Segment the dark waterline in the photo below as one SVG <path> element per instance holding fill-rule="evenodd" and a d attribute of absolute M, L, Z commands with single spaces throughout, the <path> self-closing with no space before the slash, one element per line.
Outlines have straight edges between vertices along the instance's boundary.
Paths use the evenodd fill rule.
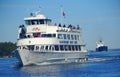
<path fill-rule="evenodd" d="M 0 77 L 120 77 L 120 51 L 112 51 L 107 53 L 105 52 L 90 52 L 89 55 L 89 61 L 84 63 L 77 63 L 63 64 L 53 65 L 37 66 L 32 66 L 22 67 L 18 66 L 17 62 L 19 61 L 15 58 L 0 58 Z"/>

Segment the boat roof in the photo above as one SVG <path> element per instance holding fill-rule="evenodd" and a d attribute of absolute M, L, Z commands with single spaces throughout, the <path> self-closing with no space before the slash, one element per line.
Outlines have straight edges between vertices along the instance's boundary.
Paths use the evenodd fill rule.
<path fill-rule="evenodd" d="M 31 15 L 31 17 L 24 18 L 24 20 L 30 20 L 43 19 L 47 19 L 44 15 L 39 13 L 35 13 L 34 15 Z"/>

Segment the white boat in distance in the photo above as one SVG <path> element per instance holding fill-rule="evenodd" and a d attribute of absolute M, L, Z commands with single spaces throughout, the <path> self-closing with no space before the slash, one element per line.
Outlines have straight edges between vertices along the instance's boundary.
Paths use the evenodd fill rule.
<path fill-rule="evenodd" d="M 66 62 L 64 63 L 71 62 L 79 62 L 87 60 L 87 50 L 85 49 L 85 45 L 82 40 L 81 29 L 79 26 L 74 27 L 71 25 L 64 25 L 62 26 L 61 24 L 57 25 L 56 24 L 54 25 L 51 24 L 51 19 L 46 18 L 46 17 L 38 12 L 37 12 L 33 14 L 32 13 L 30 17 L 26 18 L 24 18 L 25 24 L 27 26 L 21 25 L 19 27 L 18 35 L 17 48 L 14 53 L 15 55 L 23 65 L 24 66 L 34 64 L 43 64 L 47 63 L 50 64 L 59 63 Z"/>

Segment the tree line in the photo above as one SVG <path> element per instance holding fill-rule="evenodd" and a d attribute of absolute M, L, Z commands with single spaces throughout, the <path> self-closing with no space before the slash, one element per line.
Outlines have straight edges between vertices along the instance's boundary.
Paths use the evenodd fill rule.
<path fill-rule="evenodd" d="M 0 57 L 12 57 L 13 56 L 13 52 L 16 48 L 16 43 L 8 42 L 0 42 Z"/>

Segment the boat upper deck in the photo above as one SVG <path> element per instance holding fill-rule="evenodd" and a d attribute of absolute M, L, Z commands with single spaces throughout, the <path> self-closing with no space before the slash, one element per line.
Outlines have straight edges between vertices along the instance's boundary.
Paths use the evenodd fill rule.
<path fill-rule="evenodd" d="M 49 19 L 43 15 L 39 13 L 36 13 L 36 14 L 26 18 L 24 18 L 25 24 L 27 26 L 21 25 L 19 27 L 18 42 L 19 45 L 22 45 L 23 42 L 24 46 L 26 44 L 44 44 L 44 41 L 46 41 L 46 44 L 68 44 L 69 41 L 69 44 L 74 44 L 72 45 L 77 44 L 75 45 L 84 44 L 82 43 L 81 34 L 81 29 L 79 25 L 76 26 L 76 27 L 70 24 L 68 25 L 63 24 L 65 25 L 59 24 L 57 26 L 56 22 L 53 26 L 51 23 L 51 19 Z M 30 41 L 35 41 L 32 43 L 28 42 Z"/>
<path fill-rule="evenodd" d="M 21 48 L 21 46 L 23 50 L 27 45 L 27 48 L 31 48 L 31 46 L 37 47 L 36 46 L 40 48 L 43 47 L 44 47 L 43 49 L 54 47 L 51 49 L 50 50 L 56 49 L 54 50 L 62 50 L 60 49 L 65 50 L 65 49 L 68 50 L 75 50 L 79 51 L 84 49 L 82 48 L 86 45 L 83 42 L 81 34 L 81 27 L 79 25 L 75 26 L 74 26 L 71 24 L 68 25 L 64 24 L 59 24 L 61 23 L 57 24 L 56 23 L 53 25 L 51 24 L 52 20 L 39 13 L 36 13 L 34 16 L 33 13 L 30 17 L 24 18 L 25 24 L 27 26 L 21 25 L 19 26 L 18 35 L 18 40 L 17 44 L 18 48 L 22 49 Z"/>
<path fill-rule="evenodd" d="M 51 21 L 53 20 L 49 19 L 43 15 L 39 13 L 35 13 L 34 16 L 32 13 L 30 17 L 24 18 L 25 24 L 27 26 L 21 25 L 19 27 L 19 33 L 18 37 L 19 39 L 23 37 L 27 37 L 40 36 L 42 34 L 60 34 L 58 33 L 65 34 L 73 34 L 78 33 L 76 34 L 81 33 L 81 29 L 79 25 L 76 26 L 76 27 L 70 24 L 68 25 L 63 24 L 65 25 L 59 24 L 57 26 L 56 22 L 53 26 L 51 23 Z"/>

